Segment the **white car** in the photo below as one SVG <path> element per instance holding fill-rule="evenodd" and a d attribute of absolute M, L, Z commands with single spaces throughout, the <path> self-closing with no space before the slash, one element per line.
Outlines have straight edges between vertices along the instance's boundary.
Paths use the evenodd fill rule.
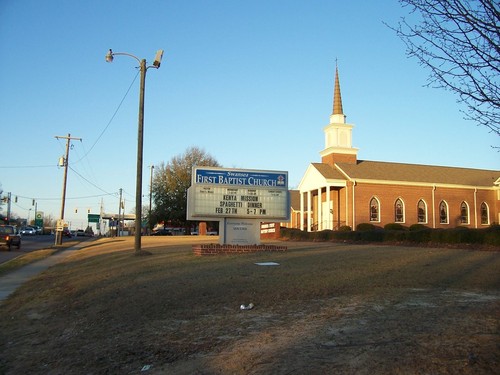
<path fill-rule="evenodd" d="M 35 235 L 36 233 L 35 229 L 31 227 L 22 227 L 20 231 L 20 234 L 25 235 Z"/>

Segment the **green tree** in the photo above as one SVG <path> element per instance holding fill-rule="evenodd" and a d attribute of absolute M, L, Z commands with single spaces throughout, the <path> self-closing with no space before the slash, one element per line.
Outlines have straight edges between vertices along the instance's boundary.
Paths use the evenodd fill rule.
<path fill-rule="evenodd" d="M 418 59 L 419 63 L 430 71 L 429 86 L 447 89 L 457 94 L 459 103 L 465 104 L 464 117 L 488 128 L 494 133 L 500 136 L 500 8 L 498 0 L 399 0 L 403 7 L 409 8 L 409 14 L 400 21 L 398 27 L 391 27 L 407 46 L 407 56 Z"/>
<path fill-rule="evenodd" d="M 184 154 L 173 157 L 171 161 L 166 164 L 162 163 L 155 167 L 152 186 L 152 193 L 154 205 L 152 209 L 150 220 L 150 224 L 161 222 L 170 223 L 174 226 L 187 226 L 186 216 L 187 210 L 187 190 L 191 185 L 192 166 L 207 166 L 220 167 L 219 163 L 211 156 L 201 149 L 196 147 L 191 147 L 186 150 Z"/>

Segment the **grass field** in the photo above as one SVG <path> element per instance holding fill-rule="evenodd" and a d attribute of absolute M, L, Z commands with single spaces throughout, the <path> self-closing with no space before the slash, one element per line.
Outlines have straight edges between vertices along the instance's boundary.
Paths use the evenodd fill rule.
<path fill-rule="evenodd" d="M 215 238 L 191 237 L 143 238 L 143 247 L 153 254 L 139 257 L 133 254 L 133 238 L 96 240 L 24 285 L 0 306 L 2 321 L 0 337 L 0 373 L 11 374 L 302 374 L 421 374 L 487 374 L 500 373 L 500 252 L 491 251 L 341 244 L 325 242 L 286 242 L 289 251 L 203 257 L 193 256 L 190 245 L 197 241 L 207 243 Z M 277 262 L 276 266 L 258 266 L 257 262 Z M 240 305 L 255 304 L 252 310 L 241 310 Z"/>

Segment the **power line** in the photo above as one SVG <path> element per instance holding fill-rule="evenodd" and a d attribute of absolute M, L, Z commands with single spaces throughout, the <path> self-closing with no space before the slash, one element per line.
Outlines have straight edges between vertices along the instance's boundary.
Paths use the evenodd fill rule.
<path fill-rule="evenodd" d="M 105 195 L 112 195 L 112 193 L 110 193 L 104 190 L 93 183 L 84 177 L 73 168 L 71 167 L 69 167 L 72 171 L 85 181 L 94 187 L 103 192 L 107 194 Z"/>
<path fill-rule="evenodd" d="M 138 71 L 128 88 L 122 99 L 119 104 L 108 123 L 96 140 L 92 145 L 88 151 L 78 160 L 74 163 L 72 164 L 75 164 L 79 162 L 89 154 L 95 146 L 106 131 L 114 119 L 122 105 L 124 101 L 131 89 L 140 72 L 141 71 Z"/>

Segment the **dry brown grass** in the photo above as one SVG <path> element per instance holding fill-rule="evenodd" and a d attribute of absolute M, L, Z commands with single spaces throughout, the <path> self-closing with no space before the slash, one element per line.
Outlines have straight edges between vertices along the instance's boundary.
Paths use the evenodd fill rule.
<path fill-rule="evenodd" d="M 143 238 L 143 246 L 152 256 L 133 256 L 133 239 L 99 240 L 72 254 L 65 260 L 24 285 L 1 306 L 2 326 L 0 337 L 0 373 L 63 374 L 134 374 L 142 372 L 148 374 L 179 373 L 184 374 L 387 373 L 491 373 L 499 371 L 500 253 L 454 249 L 440 249 L 322 243 L 288 243 L 289 252 L 196 257 L 191 252 L 191 243 L 213 240 L 207 237 L 150 238 Z M 280 266 L 256 266 L 256 262 L 277 261 Z M 251 311 L 241 311 L 239 306 L 251 302 L 256 305 Z"/>

